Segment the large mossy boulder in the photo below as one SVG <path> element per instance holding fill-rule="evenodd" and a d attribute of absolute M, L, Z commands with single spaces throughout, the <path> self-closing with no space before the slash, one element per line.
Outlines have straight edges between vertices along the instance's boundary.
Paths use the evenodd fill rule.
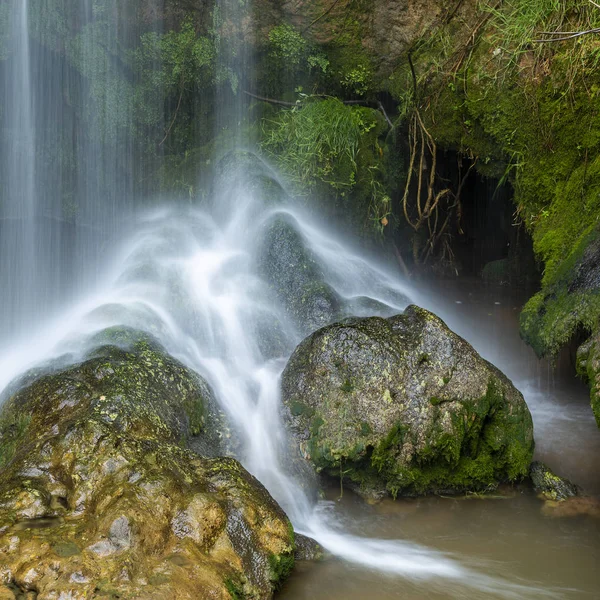
<path fill-rule="evenodd" d="M 219 436 L 213 430 L 220 422 L 214 412 L 210 389 L 200 377 L 164 353 L 163 349 L 147 337 L 135 337 L 127 347 L 110 345 L 99 348 L 80 364 L 42 375 L 30 374 L 6 397 L 0 416 L 0 597 L 84 598 L 96 597 L 153 599 L 242 598 L 269 598 L 293 564 L 294 546 L 293 531 L 287 517 L 265 489 L 233 458 L 204 458 L 189 449 L 190 442 L 205 435 L 218 445 Z"/>
<path fill-rule="evenodd" d="M 326 283 L 323 271 L 317 259 L 307 246 L 296 220 L 288 213 L 276 213 L 267 222 L 260 237 L 262 241 L 258 251 L 258 264 L 260 273 L 269 284 L 275 295 L 292 321 L 301 333 L 305 335 L 334 321 L 340 310 L 340 300 L 334 289 Z"/>
<path fill-rule="evenodd" d="M 528 474 L 534 446 L 532 419 L 522 395 L 502 373 L 479 355 L 467 342 L 454 333 L 434 314 L 415 306 L 409 306 L 404 314 L 387 318 L 349 319 L 323 328 L 304 340 L 294 352 L 283 374 L 282 383 L 283 399 L 292 432 L 299 441 L 304 454 L 318 470 L 352 483 L 366 494 L 415 495 L 429 493 L 454 493 L 492 488 L 502 481 L 515 481 Z"/>

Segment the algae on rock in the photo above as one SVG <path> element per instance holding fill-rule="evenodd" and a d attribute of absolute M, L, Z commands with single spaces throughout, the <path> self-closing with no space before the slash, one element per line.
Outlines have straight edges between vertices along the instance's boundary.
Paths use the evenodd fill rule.
<path fill-rule="evenodd" d="M 502 481 L 515 481 L 527 475 L 533 451 L 533 428 L 531 416 L 522 396 L 499 370 L 479 356 L 467 342 L 449 330 L 439 318 L 423 309 L 411 305 L 404 314 L 388 318 L 348 319 L 321 329 L 303 341 L 293 354 L 283 374 L 282 387 L 288 422 L 306 457 L 319 470 L 355 485 L 365 494 L 417 495 L 427 493 L 451 493 L 492 488 Z"/>
<path fill-rule="evenodd" d="M 189 450 L 188 443 L 206 434 L 217 446 L 219 421 L 213 419 L 211 391 L 202 379 L 169 356 L 156 343 L 144 338 L 134 341 L 127 349 L 107 345 L 93 352 L 83 363 L 35 378 L 32 374 L 6 400 L 0 416 L 0 586 L 7 595 L 11 589 L 33 591 L 45 597 L 87 597 L 98 594 L 128 598 L 230 598 L 234 589 L 240 598 L 269 598 L 293 563 L 294 539 L 288 518 L 264 488 L 232 458 L 204 458 Z"/>
<path fill-rule="evenodd" d="M 536 461 L 531 464 L 530 471 L 530 476 L 535 490 L 545 497 L 547 500 L 556 501 L 563 501 L 567 499 L 578 495 L 578 490 L 576 485 L 565 479 L 555 474 L 543 463 Z"/>

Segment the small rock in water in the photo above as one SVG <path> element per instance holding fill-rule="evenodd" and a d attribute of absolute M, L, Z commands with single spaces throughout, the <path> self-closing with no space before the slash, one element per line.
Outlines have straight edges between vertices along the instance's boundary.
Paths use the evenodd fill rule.
<path fill-rule="evenodd" d="M 295 538 L 296 546 L 294 558 L 299 561 L 322 561 L 325 557 L 324 549 L 313 539 L 307 536 L 301 534 L 295 533 Z"/>
<path fill-rule="evenodd" d="M 556 475 L 542 462 L 536 461 L 531 464 L 530 471 L 530 476 L 535 490 L 548 500 L 557 501 L 563 501 L 571 497 L 578 496 L 579 494 L 577 486 L 569 481 Z"/>

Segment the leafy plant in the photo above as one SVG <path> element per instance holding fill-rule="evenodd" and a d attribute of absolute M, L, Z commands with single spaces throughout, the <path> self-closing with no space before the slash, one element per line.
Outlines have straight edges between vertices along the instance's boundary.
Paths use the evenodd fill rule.
<path fill-rule="evenodd" d="M 289 68 L 304 66 L 311 68 L 319 68 L 324 74 L 329 66 L 329 62 L 325 55 L 315 50 L 311 44 L 293 26 L 286 24 L 275 26 L 269 33 L 270 53 L 272 57 L 281 61 Z"/>
<path fill-rule="evenodd" d="M 316 192 L 324 197 L 333 195 L 333 199 L 346 199 L 350 206 L 374 225 L 381 232 L 387 224 L 391 211 L 391 203 L 384 180 L 383 151 L 379 143 L 379 135 L 385 128 L 380 114 L 373 109 L 354 105 L 347 105 L 338 99 L 301 96 L 294 107 L 280 111 L 275 118 L 264 121 L 262 148 L 286 175 L 298 196 L 307 196 Z"/>

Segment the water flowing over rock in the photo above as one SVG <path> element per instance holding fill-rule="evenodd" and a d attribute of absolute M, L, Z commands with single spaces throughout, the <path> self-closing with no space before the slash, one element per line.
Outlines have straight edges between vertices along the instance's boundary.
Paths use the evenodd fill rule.
<path fill-rule="evenodd" d="M 206 437 L 205 443 L 219 448 L 222 422 L 208 385 L 197 375 L 164 353 L 163 349 L 147 335 L 109 331 L 110 339 L 134 339 L 128 346 L 103 345 L 80 364 L 39 376 L 30 372 L 7 400 L 0 416 L 0 597 L 12 597 L 10 589 L 22 594 L 33 592 L 47 598 L 107 596 L 134 598 L 268 598 L 293 565 L 293 531 L 286 516 L 264 487 L 233 458 L 203 458 L 189 449 L 194 439 Z"/>
<path fill-rule="evenodd" d="M 467 342 L 454 333 L 434 314 L 411 305 L 403 314 L 389 318 L 348 319 L 322 329 L 305 339 L 294 352 L 282 376 L 283 398 L 291 430 L 298 439 L 305 455 L 317 469 L 335 477 L 342 477 L 366 494 L 379 495 L 385 492 L 407 495 L 489 489 L 504 481 L 513 481 L 527 475 L 533 451 L 533 427 L 530 413 L 521 394 L 500 371 L 479 356 Z"/>
<path fill-rule="evenodd" d="M 273 218 L 265 224 L 259 261 L 261 273 L 269 283 L 276 296 L 300 331 L 305 335 L 333 321 L 340 310 L 340 298 L 332 288 L 325 282 L 322 269 L 313 253 L 307 248 L 294 218 L 284 214 L 275 214 Z"/>

